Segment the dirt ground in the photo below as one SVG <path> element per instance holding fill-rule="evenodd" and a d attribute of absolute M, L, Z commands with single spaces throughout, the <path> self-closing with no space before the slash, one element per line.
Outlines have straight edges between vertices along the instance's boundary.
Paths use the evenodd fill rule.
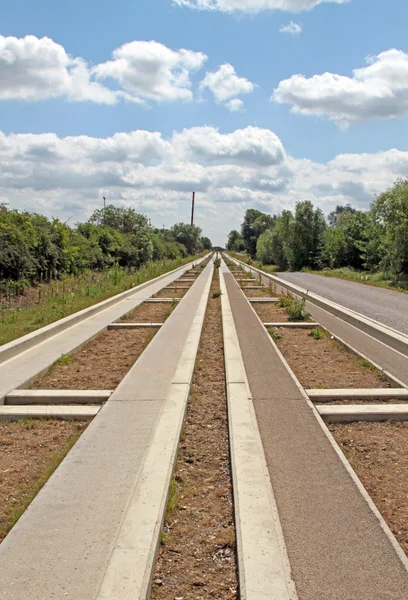
<path fill-rule="evenodd" d="M 283 355 L 304 388 L 385 388 L 390 387 L 388 381 L 376 370 L 368 367 L 367 363 L 344 349 L 341 345 L 327 335 L 318 340 L 309 336 L 310 331 L 298 329 L 288 330 L 279 329 L 277 333 L 282 337 L 276 342 Z"/>
<path fill-rule="evenodd" d="M 41 485 L 49 476 L 51 467 L 55 467 L 73 442 L 77 439 L 87 426 L 90 421 L 31 420 L 12 423 L 0 423 L 0 543 L 5 536 L 19 515 L 31 500 Z"/>
<path fill-rule="evenodd" d="M 148 323 L 162 323 L 168 318 L 175 307 L 170 303 L 142 303 L 133 310 L 122 317 L 119 322 Z"/>
<path fill-rule="evenodd" d="M 264 323 L 269 322 L 279 323 L 288 321 L 288 316 L 285 308 L 281 308 L 272 303 L 260 304 L 262 303 L 254 303 L 253 307 L 260 318 Z"/>
<path fill-rule="evenodd" d="M 165 527 L 154 578 L 151 599 L 156 600 L 193 600 L 206 599 L 229 600 L 237 598 L 237 583 L 235 543 L 229 451 L 220 299 L 212 299 L 211 292 L 199 350 L 182 438 L 180 443 L 178 463 L 175 476 L 178 502 Z M 213 280 L 212 291 L 219 288 L 219 280 Z"/>
<path fill-rule="evenodd" d="M 55 363 L 47 373 L 39 378 L 31 385 L 31 389 L 79 389 L 84 390 L 97 389 L 115 389 L 154 336 L 158 330 L 153 328 L 143 328 L 134 330 L 121 330 L 105 331 L 71 356 L 67 364 Z"/>
<path fill-rule="evenodd" d="M 408 422 L 387 422 L 385 423 L 357 423 L 344 425 L 336 424 L 329 425 L 330 430 L 339 445 L 403 549 L 408 557 Z"/>
<path fill-rule="evenodd" d="M 255 289 L 245 289 L 244 287 L 244 292 L 247 297 L 274 297 L 274 295 L 269 288 Z"/>
<path fill-rule="evenodd" d="M 154 298 L 181 298 L 185 295 L 188 290 L 182 289 L 168 289 L 164 288 L 157 293 L 152 296 Z"/>

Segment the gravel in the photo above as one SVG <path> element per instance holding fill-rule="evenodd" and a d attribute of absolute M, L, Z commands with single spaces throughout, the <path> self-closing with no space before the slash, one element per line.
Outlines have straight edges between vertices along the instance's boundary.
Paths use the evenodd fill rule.
<path fill-rule="evenodd" d="M 378 321 L 401 332 L 408 334 L 408 294 L 401 292 L 385 289 L 350 281 L 306 273 L 276 273 L 279 277 L 302 287 L 321 296 Z"/>

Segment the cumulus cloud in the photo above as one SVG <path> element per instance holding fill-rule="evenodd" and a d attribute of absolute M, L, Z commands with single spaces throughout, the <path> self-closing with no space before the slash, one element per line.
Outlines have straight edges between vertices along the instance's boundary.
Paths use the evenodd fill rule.
<path fill-rule="evenodd" d="M 286 103 L 291 105 L 293 111 L 309 115 L 327 116 L 342 126 L 346 126 L 353 122 L 377 119 L 394 119 L 408 113 L 408 54 L 400 50 L 392 49 L 366 59 L 367 66 L 353 70 L 353 77 L 349 77 L 331 73 L 326 73 L 308 78 L 302 75 L 298 74 L 280 82 L 271 99 L 279 103 Z"/>
<path fill-rule="evenodd" d="M 282 25 L 279 30 L 282 33 L 288 33 L 295 36 L 300 34 L 302 31 L 302 26 L 294 21 L 290 21 L 287 25 Z"/>
<path fill-rule="evenodd" d="M 242 164 L 254 167 L 275 165 L 283 162 L 285 154 L 281 140 L 272 131 L 255 127 L 248 127 L 244 129 L 240 129 L 228 134 L 221 134 L 218 129 L 211 127 L 198 127 L 186 129 L 181 133 L 176 133 L 173 137 L 174 146 L 182 155 L 198 162 L 213 163 L 224 163 Z"/>
<path fill-rule="evenodd" d="M 54 134 L 0 134 L 0 197 L 9 202 L 11 207 L 41 212 L 65 220 L 72 216 L 72 221 L 87 219 L 94 209 L 102 205 L 102 195 L 117 205 L 126 205 L 149 214 L 155 226 L 189 219 L 191 190 L 197 191 L 197 222 L 218 244 L 223 244 L 229 229 L 238 228 L 246 208 L 255 208 L 272 213 L 293 208 L 298 199 L 309 200 L 327 212 L 339 204 L 351 204 L 360 208 L 367 208 L 370 201 L 400 177 L 408 177 L 408 153 L 394 149 L 370 154 L 342 154 L 325 163 L 291 157 L 286 154 L 282 142 L 271 130 L 256 128 L 239 129 L 230 133 L 222 133 L 213 127 L 200 127 L 177 132 L 166 138 L 158 132 L 136 131 L 103 138 L 76 136 L 61 138 Z"/>
<path fill-rule="evenodd" d="M 207 72 L 200 86 L 201 91 L 208 89 L 213 93 L 216 102 L 224 104 L 232 112 L 239 110 L 243 107 L 244 103 L 237 96 L 253 92 L 256 85 L 245 78 L 238 77 L 234 68 L 231 64 L 227 63 L 220 66 L 218 70 L 213 72 Z"/>
<path fill-rule="evenodd" d="M 8 37 L 0 36 L 0 100 L 19 99 L 29 101 L 37 101 L 62 96 L 72 101 L 82 101 L 87 100 L 98 103 L 111 104 L 116 103 L 116 94 L 110 90 L 91 80 L 88 66 L 82 58 L 72 58 L 61 45 L 46 37 L 40 39 L 34 36 L 30 35 L 23 38 Z"/>
<path fill-rule="evenodd" d="M 158 101 L 169 100 L 177 100 L 188 101 L 192 100 L 191 82 L 190 75 L 201 68 L 207 59 L 205 54 L 184 49 L 175 51 L 155 41 L 135 41 L 125 44 L 113 51 L 112 60 L 98 65 L 92 70 L 98 80 L 110 78 L 116 80 L 127 94 L 127 98 L 135 101 L 152 100 Z"/>
<path fill-rule="evenodd" d="M 207 59 L 205 54 L 184 49 L 176 51 L 154 41 L 133 41 L 113 50 L 112 60 L 91 67 L 82 57 L 71 57 L 61 45 L 46 37 L 40 39 L 31 35 L 21 38 L 0 36 L 0 100 L 17 99 L 27 101 L 37 101 L 60 97 L 72 101 L 89 101 L 102 104 L 114 104 L 120 99 L 138 103 L 145 103 L 149 101 L 191 101 L 193 97 L 191 75 L 201 68 Z M 115 80 L 116 89 L 111 89 L 100 82 L 107 79 Z"/>
<path fill-rule="evenodd" d="M 324 3 L 328 3 L 345 4 L 351 0 L 173 0 L 174 4 L 182 7 L 186 7 L 199 10 L 210 10 L 228 13 L 240 12 L 243 13 L 258 13 L 262 11 L 275 10 L 289 11 L 293 13 L 311 10 L 318 5 Z"/>

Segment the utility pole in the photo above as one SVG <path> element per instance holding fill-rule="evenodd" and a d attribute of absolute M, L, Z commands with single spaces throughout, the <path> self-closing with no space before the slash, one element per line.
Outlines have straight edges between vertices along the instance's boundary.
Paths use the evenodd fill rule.
<path fill-rule="evenodd" d="M 195 192 L 193 192 L 192 195 L 192 203 L 191 220 L 191 226 L 194 226 L 194 214 L 195 196 Z"/>

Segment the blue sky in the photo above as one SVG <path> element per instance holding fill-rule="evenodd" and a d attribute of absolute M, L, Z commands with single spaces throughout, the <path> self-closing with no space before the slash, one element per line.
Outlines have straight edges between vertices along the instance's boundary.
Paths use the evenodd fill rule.
<path fill-rule="evenodd" d="M 247 207 L 275 213 L 294 206 L 297 200 L 309 199 L 326 211 L 343 202 L 366 208 L 373 197 L 400 176 L 408 176 L 408 43 L 406 33 L 408 3 L 398 0 L 357 0 L 330 2 L 312 0 L 129 0 L 56 3 L 48 0 L 16 0 L 0 7 L 0 196 L 12 206 L 63 218 L 86 219 L 99 204 L 102 195 L 147 214 L 156 226 L 188 219 L 189 190 L 197 190 L 197 223 L 217 243 L 224 243 L 229 230 L 238 226 Z M 292 22 L 293 33 L 279 31 Z"/>

